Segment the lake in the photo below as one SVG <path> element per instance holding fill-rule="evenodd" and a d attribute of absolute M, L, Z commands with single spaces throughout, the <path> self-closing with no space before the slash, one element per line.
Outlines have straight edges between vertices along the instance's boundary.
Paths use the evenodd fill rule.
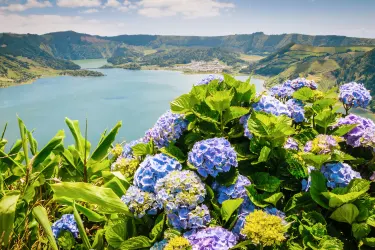
<path fill-rule="evenodd" d="M 39 79 L 32 84 L 18 86 L 0 89 L 0 131 L 7 121 L 9 126 L 4 137 L 12 144 L 20 137 L 16 115 L 23 119 L 29 130 L 35 129 L 34 136 L 42 147 L 62 128 L 67 132 L 66 145 L 74 143 L 69 130 L 64 121 L 65 117 L 80 121 L 82 134 L 84 131 L 85 118 L 88 120 L 88 138 L 94 146 L 98 141 L 102 132 L 106 129 L 111 129 L 118 121 L 122 121 L 123 125 L 117 137 L 118 142 L 133 140 L 143 136 L 145 131 L 153 126 L 159 116 L 169 108 L 169 102 L 180 95 L 189 91 L 194 83 L 206 75 L 187 75 L 180 72 L 170 71 L 135 71 L 120 69 L 96 69 L 106 75 L 105 77 L 78 77 L 62 76 Z M 97 68 L 104 64 L 106 60 L 85 60 L 76 62 L 83 68 Z M 263 80 L 257 79 L 251 79 L 260 91 L 263 87 Z M 245 80 L 246 76 L 239 76 L 238 79 Z"/>

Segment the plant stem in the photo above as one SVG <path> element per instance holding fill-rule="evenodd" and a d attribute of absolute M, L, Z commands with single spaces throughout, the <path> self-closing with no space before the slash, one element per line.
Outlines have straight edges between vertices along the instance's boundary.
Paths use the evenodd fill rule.
<path fill-rule="evenodd" d="M 84 158 L 84 182 L 87 182 L 88 181 L 87 174 L 87 130 L 88 124 L 87 119 L 86 117 L 85 132 L 85 141 Z"/>
<path fill-rule="evenodd" d="M 3 139 L 7 128 L 8 123 L 6 123 L 4 129 L 2 133 L 2 135 L 0 139 L 1 141 Z"/>
<path fill-rule="evenodd" d="M 220 115 L 221 117 L 220 121 L 221 119 L 221 129 L 220 127 L 222 135 L 224 136 L 224 129 L 223 116 L 223 112 L 222 110 Z"/>
<path fill-rule="evenodd" d="M 259 246 L 259 250 L 263 250 L 263 245 L 261 243 Z"/>

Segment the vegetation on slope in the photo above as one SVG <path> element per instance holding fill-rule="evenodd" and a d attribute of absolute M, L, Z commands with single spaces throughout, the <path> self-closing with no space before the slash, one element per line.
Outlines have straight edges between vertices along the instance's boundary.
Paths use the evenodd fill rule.
<path fill-rule="evenodd" d="M 80 77 L 97 77 L 106 76 L 102 73 L 97 71 L 87 70 L 82 69 L 80 70 L 68 70 L 60 72 L 59 75 L 77 76 Z"/>

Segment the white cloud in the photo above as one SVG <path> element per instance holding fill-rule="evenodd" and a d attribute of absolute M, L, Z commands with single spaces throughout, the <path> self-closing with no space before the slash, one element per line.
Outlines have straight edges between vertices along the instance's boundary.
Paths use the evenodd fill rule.
<path fill-rule="evenodd" d="M 82 7 L 98 7 L 102 4 L 101 1 L 102 0 L 57 0 L 56 3 L 58 6 L 63 7 L 71 8 Z"/>
<path fill-rule="evenodd" d="M 15 12 L 19 12 L 24 11 L 28 9 L 35 8 L 39 8 L 52 7 L 52 4 L 47 0 L 43 1 L 33 0 L 27 0 L 25 4 L 21 4 L 17 3 L 13 4 L 9 4 L 8 6 L 4 6 L 0 7 L 0 10 L 10 11 Z"/>
<path fill-rule="evenodd" d="M 141 0 L 138 4 L 140 7 L 138 11 L 139 14 L 150 17 L 158 17 L 178 15 L 188 18 L 207 17 L 220 15 L 221 10 L 225 10 L 230 9 L 235 7 L 234 3 L 226 2 L 220 2 L 216 0 L 178 0 L 180 1 L 172 0 Z"/>
<path fill-rule="evenodd" d="M 86 9 L 88 10 L 80 11 L 80 13 L 86 14 L 90 14 L 99 12 L 99 10 L 97 9 Z"/>
<path fill-rule="evenodd" d="M 120 7 L 121 5 L 121 3 L 116 0 L 108 0 L 106 4 L 105 3 L 105 7 Z"/>

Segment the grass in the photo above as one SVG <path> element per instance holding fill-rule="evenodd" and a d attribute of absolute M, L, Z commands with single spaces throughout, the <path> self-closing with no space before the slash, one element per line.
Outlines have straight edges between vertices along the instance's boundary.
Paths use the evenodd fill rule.
<path fill-rule="evenodd" d="M 254 55 L 240 54 L 240 59 L 245 60 L 243 61 L 251 62 L 258 61 L 264 58 L 264 56 Z"/>

